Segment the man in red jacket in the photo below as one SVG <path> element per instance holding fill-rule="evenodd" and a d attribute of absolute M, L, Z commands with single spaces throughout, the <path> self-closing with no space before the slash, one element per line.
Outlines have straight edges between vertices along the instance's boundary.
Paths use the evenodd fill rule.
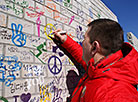
<path fill-rule="evenodd" d="M 77 63 L 81 64 L 85 70 L 85 74 L 83 76 L 80 80 L 71 97 L 71 102 L 138 102 L 138 93 L 135 86 L 138 84 L 138 54 L 136 50 L 129 44 L 128 43 L 124 43 L 123 32 L 122 28 L 121 27 L 117 22 L 107 19 L 97 19 L 88 24 L 88 29 L 85 34 L 84 40 L 82 44 L 82 47 L 68 36 L 66 35 L 62 35 L 58 33 L 61 30 L 57 30 L 53 32 L 55 34 L 54 39 L 61 42 L 61 46 L 74 58 Z"/>

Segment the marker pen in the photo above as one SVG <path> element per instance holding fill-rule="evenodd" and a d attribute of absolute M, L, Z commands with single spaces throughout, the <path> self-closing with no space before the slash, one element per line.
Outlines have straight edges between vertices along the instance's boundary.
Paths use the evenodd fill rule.
<path fill-rule="evenodd" d="M 60 33 L 62 35 L 66 35 L 66 31 L 59 31 L 61 32 L 57 32 Z"/>

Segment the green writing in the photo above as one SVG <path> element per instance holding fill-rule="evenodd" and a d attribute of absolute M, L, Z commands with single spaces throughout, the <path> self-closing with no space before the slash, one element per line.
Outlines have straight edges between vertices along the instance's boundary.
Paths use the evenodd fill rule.
<path fill-rule="evenodd" d="M 16 15 L 18 15 L 22 13 L 23 13 L 23 9 L 15 6 L 15 3 L 23 7 L 23 8 L 27 8 L 29 5 L 26 0 L 25 2 L 24 0 L 21 2 L 16 2 L 16 0 L 5 0 L 6 5 L 7 3 L 6 7 L 14 11 Z"/>
<path fill-rule="evenodd" d="M 3 102 L 7 102 L 9 101 L 5 98 L 1 96 L 0 95 L 0 100 L 5 101 Z"/>

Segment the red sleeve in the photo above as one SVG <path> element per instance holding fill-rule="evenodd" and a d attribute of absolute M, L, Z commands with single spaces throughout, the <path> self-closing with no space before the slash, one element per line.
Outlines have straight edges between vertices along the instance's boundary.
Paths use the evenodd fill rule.
<path fill-rule="evenodd" d="M 107 101 L 102 101 L 104 102 L 108 102 L 109 101 L 110 102 L 138 102 L 138 99 L 134 99 L 136 98 L 132 96 L 133 97 L 125 96 L 127 97 L 123 96 L 125 97 L 120 97 L 116 98 L 118 97 L 114 98 L 109 98 L 108 101 L 106 100 Z"/>
<path fill-rule="evenodd" d="M 68 36 L 67 35 L 67 39 L 61 46 L 65 48 L 72 56 L 75 60 L 83 66 L 86 71 L 87 67 L 87 66 L 85 62 L 82 58 L 83 52 L 82 47 L 76 42 Z"/>

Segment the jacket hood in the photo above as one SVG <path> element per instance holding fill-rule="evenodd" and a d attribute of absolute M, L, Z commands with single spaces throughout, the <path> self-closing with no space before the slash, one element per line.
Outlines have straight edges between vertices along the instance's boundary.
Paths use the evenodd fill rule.
<path fill-rule="evenodd" d="M 109 56 L 104 59 L 94 67 L 94 62 L 93 58 L 89 61 L 88 74 L 90 78 L 95 78 L 104 77 L 111 78 L 115 80 L 122 81 L 124 81 L 133 85 L 137 85 L 138 83 L 138 52 L 128 43 L 124 43 L 122 49 L 113 54 Z"/>

